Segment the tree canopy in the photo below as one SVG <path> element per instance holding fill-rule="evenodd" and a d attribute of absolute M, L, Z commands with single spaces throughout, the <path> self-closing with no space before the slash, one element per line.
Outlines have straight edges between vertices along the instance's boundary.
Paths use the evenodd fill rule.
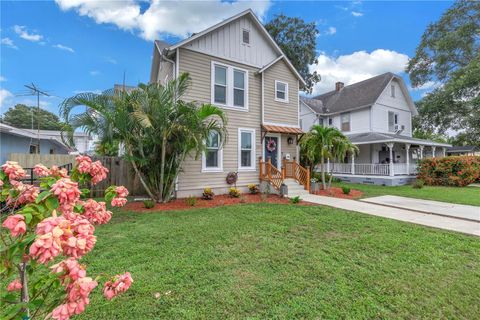
<path fill-rule="evenodd" d="M 419 102 L 420 119 L 416 130 L 431 133 L 444 134 L 451 130 L 458 132 L 461 137 L 462 143 L 476 144 L 480 145 L 480 1 L 464 1 L 455 2 L 442 16 L 439 21 L 429 25 L 423 36 L 414 56 L 409 62 L 406 70 L 409 74 L 412 86 L 417 87 L 432 85 L 436 88 Z"/>
<path fill-rule="evenodd" d="M 315 70 L 312 74 L 308 66 L 318 63 L 316 52 L 316 40 L 319 32 L 316 28 L 315 22 L 307 23 L 302 19 L 297 17 L 289 17 L 282 14 L 275 16 L 272 20 L 267 23 L 265 27 L 306 82 L 305 91 L 311 92 L 314 84 L 320 81 L 320 76 Z"/>
<path fill-rule="evenodd" d="M 43 109 L 31 106 L 27 106 L 23 104 L 17 104 L 5 112 L 0 122 L 2 122 L 15 127 L 21 128 L 32 129 L 32 117 L 33 119 L 33 129 L 37 129 L 40 123 L 40 129 L 45 130 L 61 130 L 64 124 L 60 121 L 59 117 L 54 114 L 53 113 Z"/>

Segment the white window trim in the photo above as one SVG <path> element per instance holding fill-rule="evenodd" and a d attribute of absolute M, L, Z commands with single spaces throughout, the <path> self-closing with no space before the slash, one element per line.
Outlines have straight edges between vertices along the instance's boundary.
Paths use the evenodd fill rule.
<path fill-rule="evenodd" d="M 290 102 L 289 101 L 289 96 L 288 91 L 289 93 L 288 83 L 283 81 L 275 80 L 275 86 L 274 91 L 275 97 L 275 101 L 286 103 Z M 283 99 L 277 98 L 277 84 L 280 83 L 285 85 L 285 99 Z"/>
<path fill-rule="evenodd" d="M 238 128 L 238 148 L 237 152 L 238 168 L 239 171 L 256 171 L 256 130 L 251 128 Z M 252 166 L 246 167 L 241 166 L 241 133 L 244 132 L 250 132 L 251 134 L 252 140 L 251 161 Z"/>
<path fill-rule="evenodd" d="M 351 113 L 349 112 L 345 112 L 340 114 L 340 128 L 341 132 L 350 132 L 352 129 L 351 117 Z M 344 122 L 349 124 L 349 130 L 343 130 L 343 125 L 344 123 L 342 119 L 342 115 L 343 117 L 344 115 L 348 115 L 348 122 Z"/>
<path fill-rule="evenodd" d="M 218 158 L 218 167 L 207 167 L 206 164 L 206 153 L 202 151 L 202 173 L 221 172 L 223 172 L 223 147 L 221 141 L 219 141 Z"/>
<path fill-rule="evenodd" d="M 387 114 L 387 128 L 388 132 L 395 132 L 395 125 L 399 125 L 399 121 L 400 115 L 398 112 L 391 111 L 389 110 Z M 389 120 L 389 115 L 391 112 L 394 116 L 394 127 L 393 131 L 390 131 Z M 397 119 L 396 123 L 395 124 L 395 119 Z"/>
<path fill-rule="evenodd" d="M 248 112 L 249 106 L 248 102 L 249 92 L 248 80 L 249 76 L 248 70 L 218 62 L 212 60 L 211 65 L 211 104 L 215 105 L 222 108 L 246 112 Z M 215 65 L 221 66 L 227 68 L 226 104 L 222 104 L 214 101 L 215 99 Z M 234 106 L 233 102 L 234 88 L 234 70 L 241 71 L 245 73 L 245 98 L 244 100 L 245 106 L 243 107 Z"/>
<path fill-rule="evenodd" d="M 392 98 L 396 98 L 396 90 L 395 85 L 391 84 L 390 88 L 391 96 Z"/>
<path fill-rule="evenodd" d="M 251 37 L 251 33 L 249 29 L 243 28 L 242 27 L 241 32 L 242 45 L 250 46 L 252 41 Z M 248 32 L 249 36 L 249 42 L 247 43 L 243 41 L 243 33 L 244 31 Z"/>

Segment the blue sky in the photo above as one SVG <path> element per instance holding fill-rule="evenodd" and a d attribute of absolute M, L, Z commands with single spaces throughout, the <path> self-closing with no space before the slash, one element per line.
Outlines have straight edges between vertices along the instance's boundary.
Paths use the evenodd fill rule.
<path fill-rule="evenodd" d="M 284 13 L 290 16 L 298 16 L 308 21 L 315 21 L 321 33 L 317 41 L 319 65 L 311 67 L 322 75 L 323 81 L 316 86 L 315 92 L 319 93 L 331 90 L 335 81 L 342 81 L 348 84 L 388 71 L 402 74 L 408 83 L 408 79 L 402 71 L 408 57 L 412 57 L 422 34 L 428 24 L 437 20 L 452 2 L 378 2 L 368 1 L 338 2 L 281 2 L 255 1 L 230 2 L 210 1 L 182 2 L 153 0 L 149 2 L 133 0 L 111 1 L 57 0 L 56 2 L 38 1 L 1 2 L 0 100 L 3 112 L 16 103 L 34 104 L 34 97 L 21 95 L 27 91 L 23 84 L 35 83 L 53 96 L 42 99 L 42 106 L 54 113 L 58 113 L 58 104 L 65 98 L 82 91 L 100 91 L 111 87 L 115 83 L 121 83 L 125 72 L 126 84 L 135 85 L 139 82 L 148 82 L 154 38 L 161 38 L 169 42 L 175 42 L 193 32 L 197 32 L 250 6 L 266 22 L 276 14 Z M 427 85 L 423 90 L 410 90 L 415 101 L 432 87 Z"/>

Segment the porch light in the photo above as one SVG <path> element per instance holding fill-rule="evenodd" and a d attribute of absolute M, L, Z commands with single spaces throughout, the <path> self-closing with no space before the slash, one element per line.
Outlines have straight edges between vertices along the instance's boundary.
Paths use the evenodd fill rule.
<path fill-rule="evenodd" d="M 293 144 L 293 138 L 292 137 L 288 137 L 287 142 L 290 146 L 291 145 Z"/>

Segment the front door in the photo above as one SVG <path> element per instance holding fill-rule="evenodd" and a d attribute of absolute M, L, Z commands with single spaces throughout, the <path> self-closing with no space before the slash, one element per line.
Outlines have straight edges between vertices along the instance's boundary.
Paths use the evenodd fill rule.
<path fill-rule="evenodd" d="M 264 152 L 265 156 L 265 161 L 271 160 L 272 165 L 273 165 L 278 168 L 279 168 L 278 163 L 279 159 L 278 158 L 278 152 L 279 144 L 278 137 L 266 136 L 265 139 L 265 144 L 264 142 L 265 148 Z"/>

